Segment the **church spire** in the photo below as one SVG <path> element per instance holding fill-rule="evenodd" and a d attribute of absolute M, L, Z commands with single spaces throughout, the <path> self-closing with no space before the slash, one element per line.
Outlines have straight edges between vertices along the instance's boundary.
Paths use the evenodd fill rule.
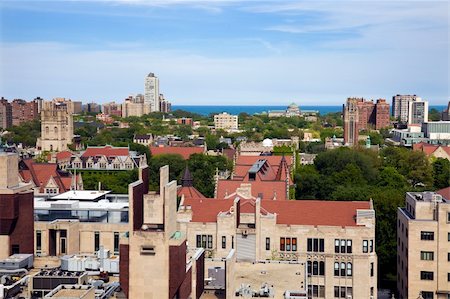
<path fill-rule="evenodd" d="M 193 179 L 188 167 L 187 165 L 182 176 L 181 183 L 182 187 L 192 187 L 193 185 Z"/>

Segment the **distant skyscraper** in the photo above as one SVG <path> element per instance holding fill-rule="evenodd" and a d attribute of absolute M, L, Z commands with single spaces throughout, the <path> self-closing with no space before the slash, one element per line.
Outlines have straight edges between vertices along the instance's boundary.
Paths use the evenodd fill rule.
<path fill-rule="evenodd" d="M 397 95 L 393 97 L 392 106 L 392 116 L 397 120 L 398 120 L 403 123 L 407 123 L 408 122 L 409 112 L 409 103 L 412 101 L 421 101 L 423 100 L 419 97 L 415 95 Z"/>
<path fill-rule="evenodd" d="M 149 73 L 145 80 L 144 104 L 144 114 L 147 114 L 151 112 L 156 112 L 160 111 L 159 94 L 159 79 L 153 74 L 155 73 Z"/>
<path fill-rule="evenodd" d="M 425 122 L 428 122 L 428 101 L 424 101 L 420 98 L 415 101 L 411 101 L 409 102 L 408 115 L 408 124 L 421 124 Z"/>
<path fill-rule="evenodd" d="M 2 97 L 0 100 L 0 128 L 6 129 L 12 126 L 12 107 L 8 100 Z"/>

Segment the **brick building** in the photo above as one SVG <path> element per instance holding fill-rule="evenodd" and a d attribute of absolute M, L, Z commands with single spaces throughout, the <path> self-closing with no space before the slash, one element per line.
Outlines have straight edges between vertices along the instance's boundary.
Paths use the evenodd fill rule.
<path fill-rule="evenodd" d="M 19 181 L 18 162 L 18 155 L 14 153 L 7 153 L 3 152 L 0 144 L 0 260 L 16 253 L 34 254 L 34 240 L 33 236 L 34 226 L 34 222 L 33 211 L 34 207 L 33 200 L 33 190 L 31 184 Z"/>
<path fill-rule="evenodd" d="M 389 116 L 390 107 L 385 99 L 378 99 L 375 104 L 372 100 L 368 101 L 363 98 L 348 98 L 346 103 L 343 107 L 344 123 L 344 143 L 350 145 L 355 145 L 358 143 L 359 131 L 361 130 L 374 129 L 378 130 L 390 126 L 390 114 Z"/>
<path fill-rule="evenodd" d="M 38 118 L 39 117 L 38 110 L 38 102 L 34 100 L 30 102 L 20 99 L 16 99 L 11 102 L 12 109 L 12 125 L 17 126 L 24 122 L 30 121 Z"/>

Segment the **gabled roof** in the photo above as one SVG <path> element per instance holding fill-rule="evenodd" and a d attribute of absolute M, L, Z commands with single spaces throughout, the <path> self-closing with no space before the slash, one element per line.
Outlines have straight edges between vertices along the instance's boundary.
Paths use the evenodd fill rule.
<path fill-rule="evenodd" d="M 450 156 L 450 146 L 437 145 L 420 142 L 421 143 L 413 144 L 413 150 L 416 150 L 424 152 L 427 156 L 430 156 L 440 148 L 443 150 Z"/>
<path fill-rule="evenodd" d="M 447 200 L 450 200 L 450 186 L 445 188 L 444 188 L 437 191 L 435 192 L 437 193 L 441 195 L 441 196 Z"/>
<path fill-rule="evenodd" d="M 356 214 L 358 209 L 371 209 L 369 201 L 332 201 L 310 200 L 292 200 L 288 201 L 261 201 L 262 214 L 276 214 L 277 219 L 276 224 L 297 225 L 345 226 L 356 226 Z M 234 199 L 219 200 L 217 199 L 204 199 L 192 198 L 186 199 L 183 203 L 184 206 L 190 206 L 192 210 L 192 222 L 217 222 L 217 217 L 220 212 L 228 212 L 233 205 Z M 241 200 L 241 213 L 254 213 L 255 209 L 254 204 L 246 204 L 247 200 Z"/>
<path fill-rule="evenodd" d="M 203 194 L 198 191 L 195 187 L 191 186 L 187 187 L 183 186 L 179 188 L 177 192 L 177 196 L 180 197 L 185 196 L 183 197 L 187 199 L 196 198 L 206 198 Z"/>
<path fill-rule="evenodd" d="M 245 182 L 238 180 L 218 180 L 217 193 L 217 199 L 222 199 L 226 198 L 235 193 L 237 189 L 241 187 L 242 184 L 251 184 L 251 192 L 252 197 L 257 198 L 259 197 L 264 200 L 273 200 L 276 195 L 276 200 L 286 200 L 287 196 L 286 183 L 282 181 L 245 181 Z"/>
<path fill-rule="evenodd" d="M 193 154 L 200 153 L 198 154 L 204 153 L 204 147 L 193 147 L 171 146 L 163 146 L 161 147 L 149 146 L 152 155 L 155 156 L 163 154 L 176 154 L 181 155 L 186 161 Z"/>
<path fill-rule="evenodd" d="M 128 147 L 115 147 L 108 145 L 107 146 L 99 147 L 88 147 L 84 153 L 83 152 L 82 157 L 101 156 L 111 157 L 112 156 L 129 156 L 129 151 Z"/>
<path fill-rule="evenodd" d="M 70 160 L 73 155 L 73 153 L 69 151 L 62 151 L 57 153 L 56 154 L 56 160 L 57 162 L 63 160 Z M 49 160 L 50 160 L 52 155 L 50 152 L 47 157 L 48 159 Z"/>
<path fill-rule="evenodd" d="M 19 172 L 23 179 L 27 182 L 33 181 L 35 185 L 42 190 L 52 178 L 58 186 L 61 192 L 65 191 L 70 190 L 71 184 L 71 176 L 66 177 L 62 177 L 58 171 L 57 164 L 55 163 L 37 163 L 30 159 L 26 159 L 22 162 L 26 165 L 21 168 Z"/>

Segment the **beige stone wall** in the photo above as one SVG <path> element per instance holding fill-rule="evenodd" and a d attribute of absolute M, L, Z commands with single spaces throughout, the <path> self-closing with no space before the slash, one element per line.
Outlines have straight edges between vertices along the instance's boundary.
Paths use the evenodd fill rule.
<path fill-rule="evenodd" d="M 397 234 L 397 288 L 400 293 L 399 299 L 416 299 L 421 291 L 427 291 L 435 293 L 435 298 L 446 298 L 445 295 L 437 295 L 436 291 L 445 292 L 450 292 L 450 283 L 448 280 L 448 273 L 450 273 L 450 263 L 447 256 L 450 252 L 450 244 L 449 240 L 450 226 L 448 222 L 448 213 L 450 213 L 450 205 L 447 203 L 436 204 L 425 201 L 419 202 L 415 204 L 413 199 L 407 197 L 407 202 L 410 203 L 415 210 L 415 215 L 419 220 L 409 217 L 407 213 L 399 209 L 398 213 Z M 421 240 L 421 231 L 434 232 L 434 240 Z M 433 280 L 421 280 L 421 271 L 426 271 L 433 272 Z M 433 260 L 422 260 L 421 256 L 421 252 L 433 252 Z M 438 210 L 436 214 L 432 211 Z"/>
<path fill-rule="evenodd" d="M 256 216 L 256 224 L 254 214 L 241 214 L 241 223 L 255 223 L 256 229 L 247 229 L 252 233 L 256 233 L 256 260 L 280 260 L 280 237 L 297 237 L 297 251 L 290 253 L 295 253 L 299 261 L 325 261 L 325 276 L 312 276 L 308 283 L 321 285 L 325 285 L 326 298 L 334 298 L 334 286 L 347 286 L 353 288 L 354 298 L 369 298 L 373 287 L 373 298 L 377 298 L 377 260 L 375 244 L 375 229 L 374 225 L 348 227 L 297 225 L 286 225 L 276 224 L 276 216 L 271 214 Z M 236 235 L 242 233 L 242 229 L 236 228 L 235 213 L 222 213 L 217 218 L 217 223 L 204 223 L 186 222 L 189 218 L 186 211 L 180 211 L 178 215 L 184 222 L 179 224 L 181 230 L 186 233 L 189 247 L 196 247 L 196 235 L 206 234 L 213 236 L 213 258 L 226 258 L 231 249 L 231 237 L 234 236 L 235 243 L 234 250 L 239 250 L 236 246 Z M 351 262 L 353 273 L 352 277 L 334 277 L 334 265 L 337 261 Z M 324 238 L 325 252 L 321 253 L 307 253 L 307 238 Z M 352 239 L 352 254 L 341 254 L 335 253 L 334 243 L 336 239 Z M 374 252 L 363 253 L 363 240 L 373 241 Z M 226 248 L 222 250 L 222 236 L 226 237 Z M 270 238 L 270 250 L 266 250 L 266 237 Z M 371 262 L 374 267 L 373 277 L 370 272 Z M 258 201 L 255 208 L 259 209 Z"/>
<path fill-rule="evenodd" d="M 10 240 L 9 236 L 5 235 L 0 235 L 0 259 L 3 259 L 8 257 L 10 252 Z"/>
<path fill-rule="evenodd" d="M 45 256 L 49 255 L 49 233 L 50 229 L 67 230 L 67 254 L 90 253 L 94 253 L 95 246 L 94 235 L 97 230 L 100 234 L 100 245 L 104 245 L 105 249 L 110 249 L 111 255 L 114 251 L 114 233 L 117 232 L 122 235 L 128 231 L 128 224 L 91 223 L 75 222 L 66 222 L 62 221 L 57 224 L 39 221 L 35 223 L 35 254 L 38 254 L 36 246 L 36 231 L 41 231 L 41 249 L 38 255 Z M 59 242 L 57 242 L 57 252 L 59 252 Z"/>

